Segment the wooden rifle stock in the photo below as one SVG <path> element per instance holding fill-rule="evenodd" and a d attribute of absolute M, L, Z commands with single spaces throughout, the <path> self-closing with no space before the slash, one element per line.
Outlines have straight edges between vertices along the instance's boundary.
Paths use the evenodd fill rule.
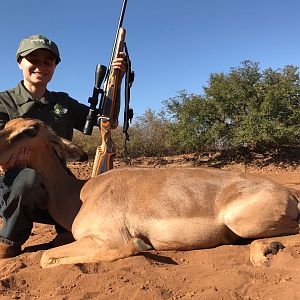
<path fill-rule="evenodd" d="M 118 57 L 119 53 L 125 50 L 127 63 L 127 68 L 125 84 L 125 101 L 124 122 L 123 131 L 126 136 L 126 140 L 128 140 L 128 127 L 133 115 L 133 111 L 129 108 L 130 94 L 129 89 L 133 83 L 134 73 L 131 69 L 131 62 L 129 58 L 128 50 L 125 41 L 125 36 L 126 32 L 122 25 L 128 0 L 123 0 L 122 8 L 116 33 L 111 57 L 108 69 L 106 73 L 106 67 L 102 65 L 97 65 L 95 76 L 95 85 L 93 91 L 93 96 L 89 98 L 90 108 L 83 131 L 84 134 L 91 135 L 92 131 L 94 125 L 99 125 L 101 140 L 101 145 L 97 147 L 92 172 L 92 178 L 113 168 L 113 158 L 117 152 L 117 148 L 111 137 L 111 130 L 117 128 L 120 109 L 120 93 L 123 75 L 120 70 L 112 68 L 113 61 Z M 101 92 L 101 99 L 99 109 L 97 109 L 98 97 Z M 101 89 L 102 82 L 105 77 L 104 89 Z"/>
<path fill-rule="evenodd" d="M 106 81 L 101 100 L 100 109 L 100 125 L 101 141 L 102 139 L 101 145 L 97 147 L 92 172 L 92 178 L 113 168 L 113 158 L 117 152 L 117 148 L 111 137 L 111 129 L 115 129 L 118 125 L 118 119 L 120 108 L 120 92 L 122 81 L 122 75 L 120 70 L 115 70 L 110 66 L 108 77 Z M 120 27 L 118 30 L 116 42 L 111 62 L 116 58 L 120 52 L 123 52 L 125 38 L 126 32 L 124 28 Z"/>

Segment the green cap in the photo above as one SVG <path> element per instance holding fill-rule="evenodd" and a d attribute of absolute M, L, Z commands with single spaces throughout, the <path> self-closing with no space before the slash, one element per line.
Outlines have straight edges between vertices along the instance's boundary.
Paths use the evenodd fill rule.
<path fill-rule="evenodd" d="M 45 37 L 41 35 L 32 35 L 32 36 L 24 38 L 20 43 L 19 47 L 16 54 L 17 59 L 18 61 L 19 57 L 24 57 L 34 51 L 38 49 L 46 49 L 52 52 L 56 57 L 56 64 L 57 64 L 61 61 L 59 51 L 57 45 L 52 41 Z"/>

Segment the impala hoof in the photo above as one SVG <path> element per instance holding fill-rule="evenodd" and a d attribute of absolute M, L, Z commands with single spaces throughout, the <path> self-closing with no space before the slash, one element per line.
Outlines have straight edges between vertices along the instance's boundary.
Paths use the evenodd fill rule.
<path fill-rule="evenodd" d="M 133 238 L 133 243 L 135 247 L 136 250 L 140 252 L 150 250 L 152 249 L 152 247 L 145 243 L 142 239 L 138 238 Z"/>

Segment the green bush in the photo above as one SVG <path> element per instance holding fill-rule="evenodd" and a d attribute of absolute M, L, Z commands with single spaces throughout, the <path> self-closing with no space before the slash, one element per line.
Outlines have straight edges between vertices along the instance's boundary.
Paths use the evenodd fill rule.
<path fill-rule="evenodd" d="M 268 69 L 261 71 L 257 62 L 245 61 L 239 67 L 230 69 L 228 73 L 220 73 L 210 74 L 208 86 L 204 88 L 203 95 L 190 94 L 181 90 L 178 95 L 163 102 L 163 110 L 157 113 L 149 109 L 143 115 L 136 118 L 129 129 L 130 138 L 126 147 L 131 157 L 148 156 L 157 156 L 192 152 L 205 150 L 236 149 L 263 151 L 269 149 L 278 149 L 284 145 L 295 145 L 299 143 L 300 131 L 300 81 L 297 67 L 289 65 L 277 70 Z M 94 157 L 97 146 L 101 144 L 100 130 L 95 127 L 92 136 L 86 136 L 76 131 L 74 135 L 74 141 L 86 151 L 90 158 Z M 112 131 L 112 137 L 119 149 L 119 156 L 126 156 L 124 144 L 124 135 L 120 127 Z"/>

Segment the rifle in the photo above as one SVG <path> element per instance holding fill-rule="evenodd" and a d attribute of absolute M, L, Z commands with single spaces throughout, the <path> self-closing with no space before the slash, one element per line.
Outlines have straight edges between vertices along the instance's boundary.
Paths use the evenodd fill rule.
<path fill-rule="evenodd" d="M 133 117 L 133 110 L 129 108 L 130 96 L 130 88 L 134 79 L 134 73 L 131 69 L 131 63 L 125 39 L 126 31 L 122 26 L 126 8 L 127 0 L 123 0 L 123 3 L 117 29 L 109 65 L 109 69 L 102 65 L 97 65 L 95 73 L 95 83 L 92 96 L 88 100 L 90 107 L 89 111 L 83 131 L 84 134 L 91 135 L 94 124 L 99 126 L 102 141 L 100 146 L 97 147 L 92 172 L 92 177 L 105 172 L 113 168 L 113 158 L 117 152 L 117 148 L 111 137 L 111 130 L 117 128 L 118 124 L 118 119 L 120 108 L 120 100 L 119 96 L 122 82 L 122 76 L 119 70 L 112 69 L 112 63 L 115 58 L 117 58 L 120 52 L 125 52 L 127 65 L 125 85 L 125 102 L 124 117 L 123 132 L 125 135 L 125 144 L 127 139 L 129 141 L 128 130 L 129 124 Z M 101 99 L 98 109 L 97 107 L 99 94 L 101 94 Z M 104 88 L 101 90 L 101 86 L 104 79 L 105 79 Z"/>

